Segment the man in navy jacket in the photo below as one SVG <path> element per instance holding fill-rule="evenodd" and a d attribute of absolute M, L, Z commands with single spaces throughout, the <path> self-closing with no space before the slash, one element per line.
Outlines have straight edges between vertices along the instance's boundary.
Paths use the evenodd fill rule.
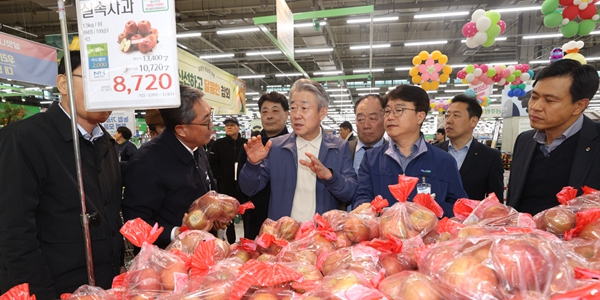
<path fill-rule="evenodd" d="M 311 219 L 315 213 L 322 213 L 338 207 L 338 202 L 351 203 L 357 187 L 356 174 L 353 168 L 349 147 L 346 141 L 326 133 L 319 124 L 327 115 L 329 100 L 327 93 L 321 85 L 309 79 L 300 79 L 294 83 L 290 91 L 290 118 L 294 133 L 271 139 L 263 146 L 260 138 L 254 137 L 244 146 L 248 159 L 241 172 L 239 183 L 242 192 L 251 196 L 262 190 L 270 180 L 271 198 L 268 217 L 275 220 L 285 216 L 290 216 L 299 221 Z"/>
<path fill-rule="evenodd" d="M 431 194 L 435 194 L 435 198 L 444 211 L 444 215 L 449 217 L 453 216 L 453 205 L 456 200 L 468 196 L 462 187 L 462 183 L 455 160 L 447 153 L 431 145 L 425 141 L 420 129 L 429 108 L 429 98 L 426 92 L 421 88 L 407 85 L 401 85 L 389 92 L 384 99 L 384 126 L 389 137 L 389 142 L 379 147 L 367 151 L 360 166 L 358 173 L 359 186 L 353 204 L 353 208 L 363 203 L 372 201 L 379 194 L 389 201 L 391 206 L 397 200 L 391 195 L 388 186 L 398 184 L 398 175 L 402 174 L 419 178 L 419 183 L 429 184 Z M 413 189 L 407 200 L 411 200 L 417 193 L 417 189 Z"/>

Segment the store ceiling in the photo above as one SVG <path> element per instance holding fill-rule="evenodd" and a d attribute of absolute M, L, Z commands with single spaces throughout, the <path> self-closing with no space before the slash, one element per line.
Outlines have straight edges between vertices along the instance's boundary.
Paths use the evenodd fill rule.
<path fill-rule="evenodd" d="M 369 5 L 374 5 L 374 18 L 392 18 L 391 21 L 375 22 L 372 29 L 369 23 L 349 24 L 349 20 L 369 18 L 369 14 L 315 20 L 322 24 L 318 31 L 311 26 L 295 28 L 295 49 L 334 48 L 328 52 L 295 53 L 296 61 L 312 77 L 320 77 L 313 72 L 338 70 L 343 71 L 343 75 L 354 75 L 356 70 L 371 69 L 384 69 L 379 72 L 373 72 L 372 80 L 328 82 L 328 88 L 351 88 L 336 94 L 352 94 L 348 97 L 336 97 L 332 107 L 341 120 L 348 118 L 352 103 L 342 103 L 340 99 L 356 99 L 362 93 L 378 92 L 383 94 L 399 80 L 411 80 L 407 70 L 396 70 L 396 68 L 410 66 L 413 57 L 421 51 L 439 50 L 448 56 L 450 65 L 462 65 L 472 63 L 514 62 L 527 63 L 533 60 L 547 60 L 551 49 L 571 40 L 566 38 L 522 39 L 528 35 L 558 32 L 542 25 L 543 17 L 539 9 L 519 12 L 502 12 L 502 18 L 507 24 L 504 41 L 497 41 L 493 47 L 469 49 L 463 42 L 461 29 L 476 9 L 501 9 L 540 6 L 543 1 L 442 0 L 434 1 L 411 0 L 365 1 L 292 0 L 286 2 L 294 13 Z M 178 38 L 178 43 L 188 51 L 199 56 L 222 53 L 233 53 L 233 58 L 205 59 L 231 74 L 240 76 L 258 74 L 266 77 L 246 80 L 249 92 L 262 92 L 273 89 L 283 90 L 300 76 L 275 76 L 298 72 L 283 55 L 247 55 L 248 52 L 277 50 L 266 35 L 259 31 L 247 32 L 239 32 L 241 28 L 254 28 L 253 18 L 276 14 L 274 0 L 212 0 L 206 1 L 176 0 L 178 33 L 190 32 L 201 33 L 200 37 Z M 46 34 L 60 34 L 56 1 L 48 0 L 23 1 L 19 0 L 0 0 L 0 22 L 6 25 L 1 31 L 44 43 Z M 588 57 L 600 56 L 600 35 L 591 35 L 580 39 L 586 42 L 581 53 Z M 468 15 L 425 19 L 415 19 L 416 14 L 453 12 L 468 11 Z M 74 5 L 67 9 L 69 20 L 69 32 L 77 32 Z M 370 49 L 352 50 L 352 46 L 369 45 L 371 37 L 373 45 L 390 44 L 390 48 L 374 48 L 370 59 Z M 447 44 L 427 46 L 405 46 L 407 42 L 434 41 L 447 40 Z M 455 95 L 444 91 L 455 89 L 451 84 L 431 94 L 432 98 Z M 216 34 L 220 29 L 237 29 L 239 33 L 229 34 Z M 38 35 L 35 37 L 7 27 L 9 26 Z M 248 102 L 255 103 L 258 95 L 248 95 Z M 269 27 L 271 33 L 276 37 L 276 25 L 272 23 Z M 376 90 L 356 90 L 361 87 L 381 87 Z M 460 68 L 454 68 L 452 79 Z M 250 104 L 249 109 L 257 110 L 256 106 Z"/>

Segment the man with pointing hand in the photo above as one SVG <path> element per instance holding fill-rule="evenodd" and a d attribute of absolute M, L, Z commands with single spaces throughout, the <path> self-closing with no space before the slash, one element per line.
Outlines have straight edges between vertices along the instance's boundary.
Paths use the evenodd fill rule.
<path fill-rule="evenodd" d="M 275 220 L 285 216 L 289 216 L 300 222 L 311 219 L 315 213 L 322 213 L 337 208 L 339 202 L 350 203 L 353 199 L 357 186 L 357 180 L 347 142 L 324 131 L 319 123 L 326 117 L 328 110 L 329 98 L 325 90 L 319 83 L 306 79 L 300 79 L 294 83 L 290 91 L 290 120 L 294 131 L 290 134 L 271 139 L 263 146 L 260 138 L 254 137 L 244 146 L 248 159 L 240 174 L 239 184 L 243 193 L 251 196 L 263 189 L 270 179 L 271 197 L 268 217 Z"/>

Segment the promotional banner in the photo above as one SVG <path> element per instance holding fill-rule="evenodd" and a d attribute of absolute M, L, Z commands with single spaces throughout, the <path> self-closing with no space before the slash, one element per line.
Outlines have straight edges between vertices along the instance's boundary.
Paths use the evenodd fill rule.
<path fill-rule="evenodd" d="M 531 96 L 532 85 L 526 85 L 526 88 L 524 89 L 526 92 L 525 96 L 519 97 L 509 97 L 508 93 L 510 90 L 509 86 L 506 86 L 502 91 L 502 117 L 528 116 L 528 103 Z"/>
<path fill-rule="evenodd" d="M 176 27 L 174 0 L 101 0 L 80 0 L 78 7 L 78 24 L 84 86 L 86 97 L 86 109 L 92 111 L 131 108 L 138 109 L 176 107 L 180 105 L 177 65 Z"/>
<path fill-rule="evenodd" d="M 57 60 L 56 49 L 17 37 L 0 32 L 0 78 L 8 79 L 43 85 L 52 86 L 56 86 L 57 68 Z"/>
<path fill-rule="evenodd" d="M 204 92 L 204 98 L 214 109 L 214 115 L 233 114 L 244 114 L 246 111 L 246 85 L 244 81 L 212 65 L 181 49 L 178 49 L 179 69 L 179 80 L 180 84 L 194 87 Z"/>
<path fill-rule="evenodd" d="M 136 134 L 136 127 L 135 110 L 117 110 L 112 112 L 109 117 L 102 125 L 112 136 L 117 133 L 117 128 L 122 127 L 126 127 L 131 130 L 134 135 Z"/>
<path fill-rule="evenodd" d="M 482 107 L 483 111 L 481 118 L 497 118 L 501 117 L 502 110 L 502 106 L 499 104 L 497 105 L 490 105 L 486 107 Z"/>
<path fill-rule="evenodd" d="M 285 0 L 277 0 L 276 5 L 277 27 L 277 40 L 281 45 L 284 51 L 290 59 L 294 59 L 294 20 L 293 15 L 287 4 Z"/>

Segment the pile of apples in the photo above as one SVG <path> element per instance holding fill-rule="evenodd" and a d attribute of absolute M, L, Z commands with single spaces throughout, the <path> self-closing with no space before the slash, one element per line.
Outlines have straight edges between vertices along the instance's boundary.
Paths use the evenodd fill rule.
<path fill-rule="evenodd" d="M 151 23 L 147 20 L 142 20 L 137 23 L 131 19 L 125 25 L 124 31 L 118 35 L 117 41 L 119 44 L 119 50 L 125 53 L 137 50 L 144 54 L 148 53 L 157 45 L 159 36 L 157 28 L 152 28 Z"/>

